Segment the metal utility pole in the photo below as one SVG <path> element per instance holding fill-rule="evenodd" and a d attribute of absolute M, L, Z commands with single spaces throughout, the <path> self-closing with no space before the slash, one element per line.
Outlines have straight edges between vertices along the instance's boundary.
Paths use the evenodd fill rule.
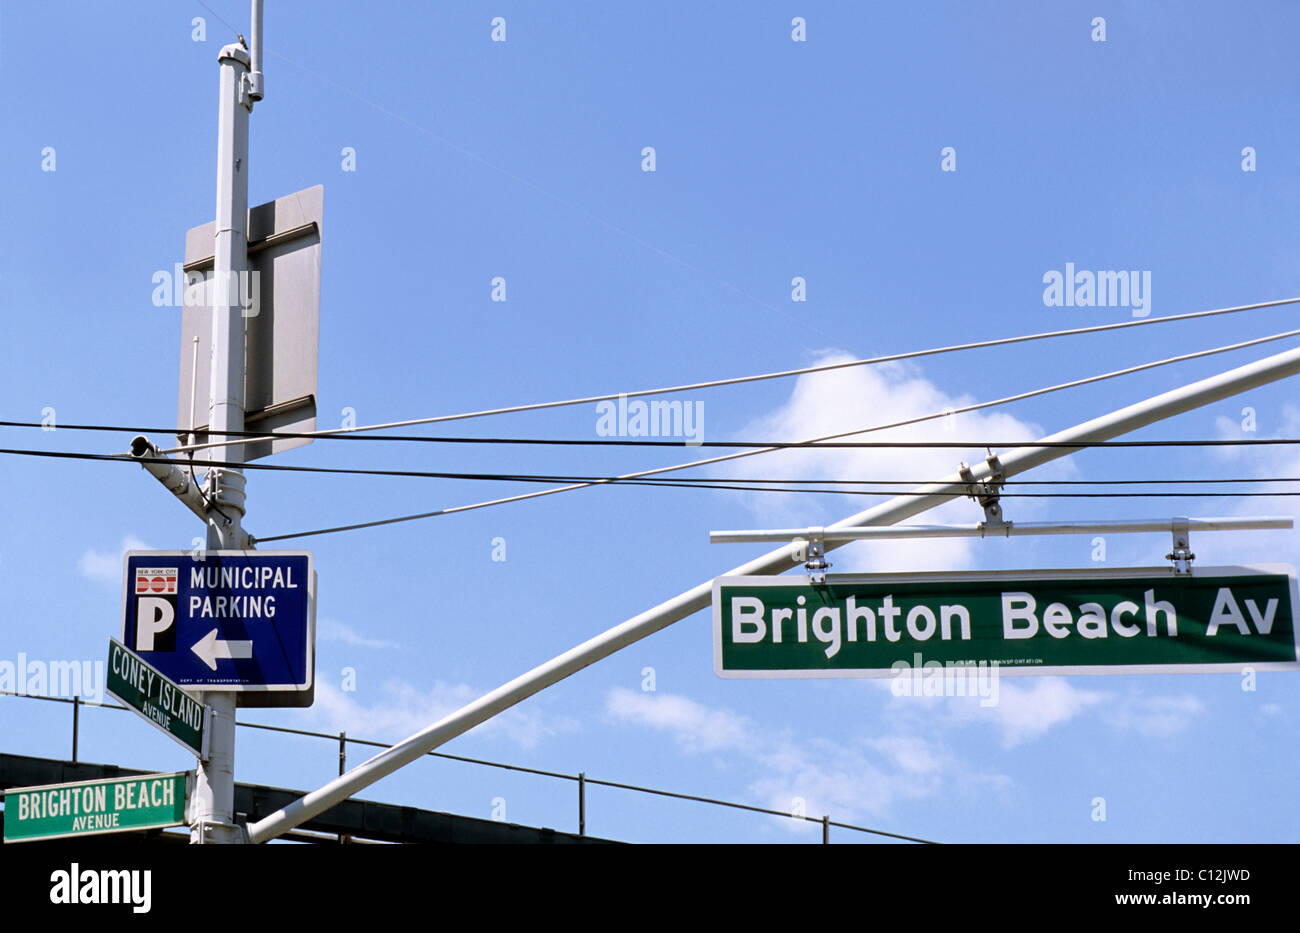
<path fill-rule="evenodd" d="M 707 581 L 596 636 L 503 685 L 294 802 L 248 826 L 248 841 L 258 843 L 277 837 L 355 793 L 495 715 L 593 663 L 710 605 L 713 579 Z M 1106 440 L 1268 383 L 1300 373 L 1300 349 L 1294 349 L 1201 380 L 1066 429 L 1040 440 L 1054 446 L 1037 446 L 1031 442 L 1000 457 L 1004 476 L 1015 475 L 1078 451 L 1081 447 L 1055 446 Z M 992 468 L 984 465 L 954 474 L 828 526 L 827 531 L 867 526 L 894 524 L 964 495 L 972 482 L 989 478 Z M 794 567 L 802 546 L 790 543 L 727 572 L 725 576 L 776 575 Z M 827 550 L 849 543 L 828 535 Z"/>
<path fill-rule="evenodd" d="M 244 430 L 245 320 L 243 296 L 249 280 L 247 254 L 249 117 L 255 100 L 261 96 L 261 76 L 250 77 L 250 54 L 241 44 L 228 44 L 219 51 L 220 78 L 214 267 L 210 291 L 212 322 L 209 410 L 208 426 L 213 437 Z M 212 709 L 209 761 L 198 763 L 191 813 L 191 843 L 229 843 L 239 841 L 241 834 L 234 824 L 234 760 L 237 693 L 205 690 L 198 699 Z M 207 474 L 207 550 L 239 549 L 245 508 L 245 476 L 237 467 L 212 467 Z M 213 448 L 215 460 L 243 463 L 243 444 Z M 261 0 L 253 0 L 253 36 L 255 48 L 261 41 Z M 261 55 L 258 47 L 253 55 L 260 67 Z"/>

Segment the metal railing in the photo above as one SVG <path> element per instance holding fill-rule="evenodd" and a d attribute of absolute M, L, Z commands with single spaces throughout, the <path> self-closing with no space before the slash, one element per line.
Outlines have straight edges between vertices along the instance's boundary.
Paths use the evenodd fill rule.
<path fill-rule="evenodd" d="M 820 824 L 822 829 L 822 844 L 829 844 L 831 827 L 905 841 L 926 844 L 937 844 L 933 840 L 866 827 L 831 819 L 829 815 L 818 817 L 715 798 L 590 777 L 583 772 L 572 774 L 430 750 L 425 756 L 446 760 L 574 782 L 577 786 L 578 808 L 578 835 L 586 835 L 586 787 L 590 785 L 710 805 L 800 821 Z M 347 744 L 384 749 L 390 748 L 393 744 L 349 736 L 344 731 L 336 734 L 257 723 L 237 721 L 238 727 L 337 741 L 339 750 L 338 774 L 346 772 Z M 0 689 L 0 696 L 42 700 L 72 704 L 73 711 L 72 722 L 72 762 L 77 764 L 81 706 L 88 705 L 98 708 L 128 711 L 128 707 L 107 702 L 88 704 L 78 696 L 71 698 L 24 694 Z"/>

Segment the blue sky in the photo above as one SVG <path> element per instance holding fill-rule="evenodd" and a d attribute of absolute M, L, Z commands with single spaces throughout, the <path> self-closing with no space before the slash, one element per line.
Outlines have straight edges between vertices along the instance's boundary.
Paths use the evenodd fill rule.
<path fill-rule="evenodd" d="M 836 4 L 811 2 L 686 4 L 502 3 L 328 5 L 266 0 L 266 98 L 251 115 L 250 204 L 324 185 L 319 427 L 372 423 L 735 376 L 954 343 L 1133 319 L 1128 307 L 1046 307 L 1043 275 L 1063 268 L 1149 271 L 1151 317 L 1300 295 L 1294 36 L 1300 11 L 1283 3 Z M 999 706 L 891 697 L 886 681 L 723 681 L 714 676 L 709 614 L 700 613 L 588 669 L 447 746 L 446 751 L 787 809 L 798 796 L 810 813 L 946 841 L 1279 841 L 1296 839 L 1296 675 L 1263 673 L 1250 693 L 1235 674 L 1004 680 Z M 213 216 L 218 49 L 248 22 L 244 0 L 103 4 L 0 0 L 3 141 L 0 145 L 0 419 L 166 427 L 175 421 L 179 312 L 152 304 L 153 275 L 181 259 L 185 231 Z M 246 711 L 244 719 L 394 741 L 577 643 L 760 553 L 760 546 L 710 545 L 708 530 L 830 523 L 873 499 L 626 487 L 591 489 L 419 522 L 284 543 L 313 550 L 320 579 L 317 705 L 308 711 Z M 99 659 L 120 623 L 122 550 L 186 548 L 202 527 L 136 466 L 3 457 L 0 658 Z M 1293 328 L 1296 311 L 1284 308 L 698 392 L 706 439 L 796 439 L 943 409 Z M 264 536 L 448 507 L 524 490 L 508 483 L 250 473 L 247 529 Z M 318 443 L 276 457 L 283 464 L 607 474 L 696 459 L 701 450 Z M 405 769 L 364 792 L 369 798 L 487 817 L 500 797 L 509 821 L 574 829 L 576 791 L 567 783 L 430 760 Z M 1291 339 L 961 417 L 950 436 L 980 441 L 1029 439 L 1295 344 Z M 593 788 L 588 832 L 633 841 L 816 841 L 815 827 Z M 1033 479 L 1300 475 L 1287 448 L 1090 450 L 1037 472 Z M 839 571 L 1091 566 L 1091 541 L 1073 537 L 850 549 L 831 557 Z M 972 451 L 796 453 L 750 458 L 729 467 L 731 476 L 932 479 L 983 453 Z M 1298 436 L 1294 382 L 1283 382 L 1143 430 L 1141 438 Z M 1295 513 L 1290 499 L 1008 500 L 1011 520 Z M 237 779 L 310 789 L 336 772 L 330 743 L 240 730 Z M 193 766 L 182 750 L 124 713 L 91 710 L 83 717 L 82 758 L 162 771 Z M 69 712 L 58 704 L 0 701 L 0 750 L 66 757 Z M 586 406 L 418 429 L 448 435 L 596 438 L 597 411 Z M 1295 560 L 1296 535 L 1275 532 L 1194 538 L 1200 564 Z M 2 446 L 117 452 L 131 436 L 5 428 Z M 1110 537 L 1108 566 L 1160 564 L 1166 536 Z M 930 521 L 976 522 L 981 513 L 968 501 L 929 514 Z"/>

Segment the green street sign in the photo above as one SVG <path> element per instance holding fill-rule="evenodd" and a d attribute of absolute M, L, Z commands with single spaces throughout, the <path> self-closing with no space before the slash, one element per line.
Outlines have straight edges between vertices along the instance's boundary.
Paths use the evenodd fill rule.
<path fill-rule="evenodd" d="M 184 825 L 191 772 L 152 774 L 34 787 L 5 789 L 4 841 L 8 843 L 149 829 Z"/>
<path fill-rule="evenodd" d="M 1244 567 L 1193 568 L 1190 574 L 1175 574 L 1172 569 L 1068 570 L 829 576 L 823 586 L 789 578 L 722 577 L 713 584 L 715 672 L 723 678 L 890 677 L 912 666 L 993 666 L 1002 675 L 1160 673 L 1300 669 L 1295 614 L 1299 602 L 1295 569 L 1285 564 Z"/>
<path fill-rule="evenodd" d="M 210 708 L 200 703 L 175 683 L 114 639 L 110 638 L 105 690 L 126 704 L 130 709 L 196 754 L 202 761 L 208 758 L 207 740 L 209 732 Z"/>

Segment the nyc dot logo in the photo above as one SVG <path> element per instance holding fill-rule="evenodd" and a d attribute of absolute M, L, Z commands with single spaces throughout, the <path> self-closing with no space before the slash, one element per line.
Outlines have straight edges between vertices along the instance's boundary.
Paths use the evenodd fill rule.
<path fill-rule="evenodd" d="M 136 602 L 137 635 L 136 648 L 140 651 L 176 651 L 176 627 L 178 566 L 165 567 L 141 567 L 136 570 L 134 590 Z"/>

